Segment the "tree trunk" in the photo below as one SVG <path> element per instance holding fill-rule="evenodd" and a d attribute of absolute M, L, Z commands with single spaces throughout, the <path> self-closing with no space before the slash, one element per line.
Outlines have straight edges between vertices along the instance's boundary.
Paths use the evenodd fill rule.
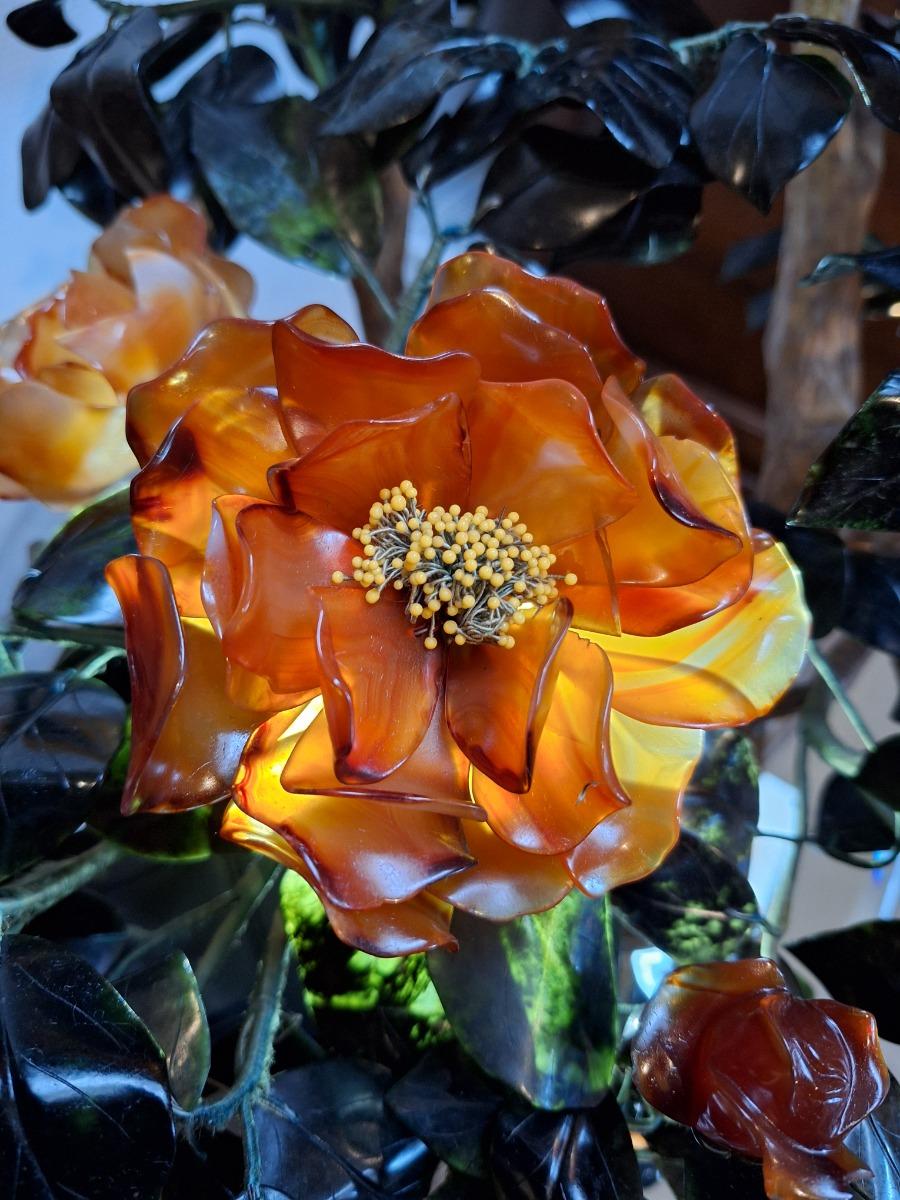
<path fill-rule="evenodd" d="M 799 495 L 808 468 L 862 402 L 861 287 L 858 277 L 850 276 L 804 288 L 798 285 L 825 254 L 861 250 L 870 212 L 878 188 L 883 156 L 882 129 L 857 97 L 849 118 L 819 159 L 786 188 L 782 241 L 775 287 L 764 340 L 764 360 L 768 384 L 765 445 L 758 490 L 760 498 L 782 511 L 790 510 Z M 860 0 L 793 0 L 792 10 L 853 25 L 856 21 Z"/>

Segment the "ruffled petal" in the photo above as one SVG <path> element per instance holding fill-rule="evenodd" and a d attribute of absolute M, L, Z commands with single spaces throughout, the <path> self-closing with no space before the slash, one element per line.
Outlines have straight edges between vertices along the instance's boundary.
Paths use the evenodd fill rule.
<path fill-rule="evenodd" d="M 268 496 L 267 470 L 289 452 L 280 424 L 277 400 L 259 389 L 224 389 L 202 398 L 177 421 L 153 458 L 145 465 L 132 482 L 132 521 L 139 550 L 166 563 L 172 575 L 180 610 L 186 615 L 202 615 L 200 581 L 206 544 L 210 531 L 213 499 L 229 492 L 258 498 Z"/>
<path fill-rule="evenodd" d="M 123 811 L 174 812 L 213 802 L 227 797 L 246 737 L 259 720 L 259 714 L 236 707 L 226 696 L 225 664 L 217 638 L 206 621 L 180 621 L 166 569 L 159 561 L 130 554 L 112 561 L 105 573 L 122 606 L 132 688 L 133 749 L 122 800 Z"/>
<path fill-rule="evenodd" d="M 465 353 L 446 354 L 432 359 L 406 358 L 348 338 L 353 344 L 334 344 L 288 323 L 277 323 L 273 332 L 273 347 L 278 387 L 286 423 L 298 454 L 308 447 L 310 427 L 320 426 L 325 432 L 346 421 L 374 420 L 394 416 L 409 410 L 420 408 L 450 393 L 466 398 L 478 379 L 478 364 Z"/>
<path fill-rule="evenodd" d="M 507 790 L 522 793 L 531 786 L 535 757 L 550 705 L 559 669 L 558 653 L 572 618 L 572 604 L 562 597 L 516 629 L 516 645 L 509 650 L 492 644 L 470 644 L 453 648 L 448 663 L 445 709 L 447 722 L 458 745 L 478 770 Z"/>
<path fill-rule="evenodd" d="M 631 395 L 631 400 L 650 430 L 658 437 L 673 437 L 698 443 L 712 452 L 735 487 L 739 486 L 739 471 L 736 444 L 728 423 L 709 405 L 696 396 L 677 375 L 667 374 L 652 378 L 639 386 Z"/>
<path fill-rule="evenodd" d="M 283 503 L 326 525 L 349 531 L 366 523 L 370 507 L 378 498 L 380 490 L 409 479 L 418 487 L 418 505 L 427 509 L 441 502 L 446 506 L 468 495 L 470 475 L 466 427 L 459 398 L 450 394 L 404 416 L 376 421 L 354 421 L 338 426 L 307 454 L 270 472 L 271 491 Z"/>
<path fill-rule="evenodd" d="M 800 576 L 781 546 L 763 536 L 758 538 L 751 586 L 739 602 L 701 622 L 659 637 L 623 636 L 616 638 L 584 634 L 607 650 L 614 671 L 614 709 L 652 724 L 709 728 L 744 724 L 768 712 L 792 682 L 802 665 L 811 621 L 803 600 Z"/>
<path fill-rule="evenodd" d="M 465 828 L 467 844 L 476 861 L 473 866 L 440 882 L 429 889 L 433 894 L 474 915 L 502 923 L 529 913 L 545 911 L 560 902 L 572 889 L 573 883 L 563 857 L 528 853 L 513 846 L 493 833 L 487 823 L 467 822 Z"/>
<path fill-rule="evenodd" d="M 517 510 L 539 544 L 558 545 L 591 533 L 626 513 L 636 499 L 635 492 L 614 467 L 598 435 L 587 401 L 575 388 L 559 379 L 525 383 L 481 383 L 466 407 L 472 451 L 471 505 L 484 504 L 492 515 Z"/>
<path fill-rule="evenodd" d="M 568 279 L 559 277 L 538 277 L 510 261 L 489 253 L 469 251 L 442 265 L 436 276 L 428 306 L 432 308 L 455 297 L 488 288 L 506 292 L 542 321 L 568 333 L 588 349 L 601 377 L 617 376 L 627 390 L 631 390 L 642 376 L 644 364 L 629 351 L 620 338 L 604 298 Z"/>
<path fill-rule="evenodd" d="M 616 582 L 623 630 L 651 637 L 703 618 L 738 599 L 750 582 L 750 537 L 740 496 L 712 453 L 697 443 L 671 437 L 655 438 L 613 379 L 604 390 L 604 400 L 615 430 L 605 443 L 616 466 L 637 491 L 637 504 L 606 530 Z"/>
<path fill-rule="evenodd" d="M 5 385 L 0 381 L 0 424 L 3 434 L 0 444 L 0 474 L 9 478 L 22 490 L 47 503 L 73 505 L 121 479 L 134 467 L 133 458 L 124 441 L 124 415 L 122 409 L 104 405 L 96 407 L 37 382 L 25 380 Z"/>
<path fill-rule="evenodd" d="M 303 514 L 287 512 L 271 504 L 253 504 L 236 513 L 235 528 L 241 556 L 241 597 L 221 636 L 227 659 L 267 678 L 276 692 L 294 692 L 320 685 L 315 643 L 318 604 L 310 589 L 330 584 L 334 571 L 350 571 L 355 543 L 345 534 L 323 526 Z M 223 571 L 221 600 L 207 601 L 225 607 L 233 601 L 233 564 Z M 212 573 L 207 578 L 208 590 L 216 586 Z"/>
<path fill-rule="evenodd" d="M 702 751 L 701 730 L 653 727 L 613 711 L 609 720 L 613 766 L 632 804 L 613 811 L 568 855 L 568 866 L 580 889 L 589 895 L 600 896 L 612 889 L 650 874 L 673 848 L 678 839 L 681 797 Z"/>
<path fill-rule="evenodd" d="M 564 638 L 558 654 L 559 674 L 535 759 L 532 787 L 522 795 L 504 790 L 476 770 L 473 781 L 473 795 L 485 810 L 492 829 L 509 843 L 536 854 L 558 854 L 570 850 L 612 813 L 629 804 L 629 798 L 618 781 L 611 757 L 609 725 L 613 675 L 606 655 L 573 634 Z"/>
<path fill-rule="evenodd" d="M 469 763 L 450 737 L 440 708 L 436 707 L 426 733 L 413 753 L 397 770 L 383 780 L 370 784 L 345 783 L 335 774 L 333 749 L 326 720 L 320 717 L 311 722 L 298 739 L 281 775 L 281 783 L 286 791 L 307 794 L 366 797 L 372 800 L 411 805 L 417 809 L 470 820 L 484 820 L 484 810 L 471 799 L 469 789 Z"/>
<path fill-rule="evenodd" d="M 440 648 L 427 651 L 405 612 L 403 601 L 394 592 L 385 593 L 377 604 L 368 604 L 364 590 L 356 585 L 318 591 L 320 612 L 315 636 L 325 711 L 334 752 L 334 771 L 345 783 L 366 783 L 384 779 L 404 763 L 418 746 L 430 724 L 443 686 L 444 656 Z"/>
<path fill-rule="evenodd" d="M 349 795 L 298 795 L 284 790 L 280 777 L 300 735 L 292 729 L 306 720 L 305 710 L 289 710 L 270 719 L 255 731 L 244 752 L 234 786 L 234 799 L 242 810 L 283 837 L 302 858 L 314 887 L 331 903 L 342 909 L 374 909 L 385 903 L 406 900 L 471 863 L 456 819 L 420 810 L 413 806 L 379 803 Z"/>
<path fill-rule="evenodd" d="M 574 611 L 573 624 L 579 628 L 601 633 L 617 635 L 621 629 L 618 598 L 605 530 L 599 530 L 583 536 L 563 546 L 553 548 L 557 557 L 555 572 L 563 576 L 570 572 L 576 574 L 577 582 L 573 587 L 566 585 L 565 594 L 572 602 Z"/>
<path fill-rule="evenodd" d="M 331 926 L 341 940 L 369 954 L 387 957 L 403 956 L 439 947 L 455 949 L 457 942 L 449 930 L 452 906 L 427 893 L 423 893 L 403 902 L 382 905 L 374 909 L 355 911 L 338 908 L 322 900 Z M 280 835 L 247 815 L 234 803 L 227 807 L 219 833 L 224 839 L 251 850 L 264 854 L 290 869 L 294 870 L 311 883 L 304 861 Z"/>

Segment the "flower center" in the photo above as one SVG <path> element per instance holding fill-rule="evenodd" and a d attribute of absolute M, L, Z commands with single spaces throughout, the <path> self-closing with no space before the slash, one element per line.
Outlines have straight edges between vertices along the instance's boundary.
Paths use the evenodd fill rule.
<path fill-rule="evenodd" d="M 438 630 L 457 644 L 491 642 L 509 649 L 516 643 L 512 631 L 558 595 L 558 583 L 576 584 L 575 574 L 550 574 L 556 559 L 547 545 L 538 545 L 515 511 L 492 517 L 484 505 L 466 513 L 456 504 L 427 511 L 417 505 L 417 489 L 406 479 L 400 485 L 380 490 L 379 499 L 371 506 L 368 523 L 353 530 L 352 536 L 362 544 L 362 554 L 353 558 L 353 579 L 366 589 L 367 602 L 377 604 L 385 588 L 409 589 L 406 611 L 411 621 L 420 624 L 426 649 L 435 649 Z M 347 577 L 335 571 L 332 582 L 343 583 Z"/>

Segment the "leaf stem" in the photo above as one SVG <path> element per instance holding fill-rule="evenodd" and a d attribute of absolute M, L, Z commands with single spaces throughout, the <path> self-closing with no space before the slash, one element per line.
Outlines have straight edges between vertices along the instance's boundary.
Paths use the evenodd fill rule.
<path fill-rule="evenodd" d="M 409 330 L 430 290 L 434 274 L 439 263 L 447 240 L 446 235 L 438 231 L 434 234 L 431 246 L 422 261 L 414 278 L 404 294 L 398 307 L 386 340 L 386 349 L 398 353 L 402 352 Z"/>
<path fill-rule="evenodd" d="M 254 861 L 238 882 L 233 894 L 234 904 L 225 915 L 209 942 L 195 969 L 195 974 L 201 989 L 207 985 L 228 949 L 240 938 L 253 914 L 284 870 L 268 860 L 261 858 Z"/>
<path fill-rule="evenodd" d="M 18 932 L 35 917 L 78 890 L 107 869 L 121 857 L 121 851 L 115 845 L 103 842 L 79 856 L 57 863 L 43 863 L 7 887 L 0 889 L 0 933 Z"/>
<path fill-rule="evenodd" d="M 841 708 L 865 748 L 870 753 L 876 749 L 876 742 L 858 710 L 850 699 L 843 685 L 830 664 L 821 653 L 813 641 L 808 644 L 807 653 L 809 660 Z"/>
<path fill-rule="evenodd" d="M 396 317 L 396 309 L 371 265 L 365 257 L 348 238 L 340 238 L 340 244 L 345 256 L 357 275 L 368 287 L 388 321 L 393 322 Z"/>
<path fill-rule="evenodd" d="M 192 1110 L 176 1110 L 176 1114 L 183 1120 L 215 1129 L 223 1129 L 240 1110 L 243 1115 L 258 1090 L 265 1090 L 275 1037 L 279 1028 L 283 993 L 286 985 L 291 951 L 279 910 L 273 919 L 241 1037 L 241 1063 L 233 1086 L 223 1095 Z M 258 1149 L 246 1148 L 249 1185 L 254 1162 L 258 1159 Z M 259 1183 L 257 1166 L 255 1185 Z"/>

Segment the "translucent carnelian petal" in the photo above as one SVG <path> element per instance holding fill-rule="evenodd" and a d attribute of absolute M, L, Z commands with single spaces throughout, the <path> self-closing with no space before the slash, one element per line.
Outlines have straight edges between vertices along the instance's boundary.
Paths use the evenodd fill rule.
<path fill-rule="evenodd" d="M 298 739 L 282 773 L 281 782 L 285 790 L 305 794 L 367 797 L 371 800 L 413 805 L 418 809 L 471 820 L 482 820 L 486 814 L 469 796 L 469 763 L 450 737 L 441 709 L 437 705 L 425 735 L 410 757 L 388 777 L 373 783 L 347 783 L 338 778 L 334 769 L 334 752 L 326 720 L 320 718 L 315 720 Z"/>
<path fill-rule="evenodd" d="M 221 634 L 227 658 L 268 679 L 275 691 L 291 692 L 319 686 L 319 672 L 315 649 L 315 632 L 319 607 L 310 589 L 330 584 L 334 571 L 349 570 L 355 542 L 345 534 L 323 526 L 303 514 L 287 512 L 269 503 L 248 506 L 237 514 L 235 524 L 242 557 L 240 602 Z"/>
<path fill-rule="evenodd" d="M 444 661 L 440 648 L 428 652 L 405 612 L 403 599 L 391 592 L 385 593 L 377 604 L 368 604 L 363 588 L 351 585 L 317 591 L 320 609 L 316 633 L 316 645 L 325 710 L 334 752 L 334 770 L 345 783 L 366 783 L 383 779 L 404 763 L 419 745 L 430 723 L 443 686 Z"/>
<path fill-rule="evenodd" d="M 354 340 L 352 344 L 335 345 L 298 327 L 277 322 L 273 332 L 273 347 L 278 387 L 286 423 L 298 452 L 306 448 L 310 425 L 319 425 L 325 431 L 347 421 L 384 419 L 428 404 L 449 393 L 464 397 L 471 392 L 479 373 L 478 363 L 466 354 L 454 353 L 430 359 L 409 359 Z"/>
<path fill-rule="evenodd" d="M 290 710 L 271 719 L 256 730 L 247 745 L 235 783 L 234 799 L 245 812 L 281 835 L 302 858 L 312 882 L 327 901 L 343 909 L 373 909 L 385 903 L 405 900 L 471 863 L 456 819 L 392 803 L 377 803 L 350 795 L 300 795 L 286 791 L 281 784 L 281 774 L 302 732 L 291 732 L 303 710 Z"/>
<path fill-rule="evenodd" d="M 568 865 L 580 888 L 590 895 L 602 895 L 612 889 L 650 874 L 674 847 L 679 835 L 680 800 L 702 750 L 702 733 L 694 729 L 655 728 L 612 711 L 610 719 L 610 737 L 612 762 L 621 785 L 631 802 L 629 806 L 612 811 L 568 856 Z"/>
<path fill-rule="evenodd" d="M 270 472 L 270 485 L 275 496 L 284 504 L 321 522 L 348 531 L 365 523 L 370 508 L 382 488 L 394 486 L 407 478 L 417 486 L 419 506 L 429 508 L 439 503 L 449 504 L 468 494 L 470 475 L 466 429 L 462 407 L 458 398 L 450 394 L 404 416 L 377 421 L 353 421 L 338 426 L 307 454 Z"/>
<path fill-rule="evenodd" d="M 367 953 L 386 957 L 403 956 L 439 947 L 455 948 L 456 940 L 448 929 L 452 908 L 437 897 L 424 893 L 402 902 L 382 905 L 374 909 L 356 911 L 341 909 L 323 901 L 332 928 L 341 940 Z M 279 834 L 246 814 L 234 803 L 228 806 L 220 828 L 220 836 L 236 844 L 266 855 L 310 880 L 304 861 Z"/>
<path fill-rule="evenodd" d="M 615 374 L 627 389 L 634 387 L 642 375 L 644 364 L 627 349 L 619 336 L 605 300 L 597 294 L 568 279 L 557 277 L 538 277 L 510 261 L 495 255 L 476 251 L 469 251 L 443 264 L 436 276 L 428 307 L 432 308 L 459 295 L 488 288 L 505 291 L 546 324 L 566 331 L 587 348 L 602 378 Z"/>
<path fill-rule="evenodd" d="M 477 769 L 508 791 L 523 792 L 530 786 L 537 749 L 550 706 L 559 668 L 558 653 L 572 618 L 572 604 L 564 597 L 516 627 L 516 645 L 510 650 L 491 644 L 469 644 L 452 649 L 448 663 L 445 709 L 447 722 L 458 745 Z"/>
<path fill-rule="evenodd" d="M 131 555 L 114 560 L 107 568 L 107 577 L 122 605 L 133 697 L 133 750 L 122 801 L 123 811 L 173 812 L 224 799 L 249 731 L 259 722 L 259 714 L 235 706 L 226 695 L 224 658 L 214 633 L 206 621 L 180 622 L 166 568 L 157 560 Z"/>
<path fill-rule="evenodd" d="M 751 586 L 740 601 L 704 621 L 662 636 L 642 638 L 628 635 L 613 639 L 600 635 L 584 634 L 605 648 L 613 667 L 615 684 L 613 706 L 621 712 L 656 725 L 684 725 L 708 728 L 743 724 L 768 712 L 794 679 L 802 663 L 809 632 L 809 616 L 804 603 L 799 575 L 781 546 L 764 540 L 758 543 Z"/>
<path fill-rule="evenodd" d="M 711 407 L 694 394 L 678 376 L 667 374 L 646 380 L 633 392 L 630 398 L 650 430 L 658 437 L 668 436 L 695 442 L 713 452 L 725 472 L 737 487 L 739 479 L 737 452 L 734 437 L 726 421 Z"/>
<path fill-rule="evenodd" d="M 434 885 L 429 889 L 433 894 L 474 915 L 495 921 L 508 921 L 529 913 L 544 911 L 554 906 L 570 892 L 574 883 L 561 856 L 534 854 L 520 850 L 497 836 L 486 823 L 467 822 L 465 826 L 466 841 L 475 861 L 474 865 Z"/>
<path fill-rule="evenodd" d="M 172 573 L 181 612 L 187 615 L 202 615 L 200 583 L 204 551 L 210 531 L 213 499 L 223 494 L 234 493 L 255 497 L 268 496 L 267 469 L 289 452 L 281 428 L 276 400 L 261 390 L 232 389 L 203 397 L 177 421 L 154 456 L 132 482 L 132 520 L 140 551 L 164 561 Z"/>
<path fill-rule="evenodd" d="M 551 854 L 566 852 L 583 840 L 597 824 L 630 801 L 617 779 L 610 751 L 609 721 L 613 679 L 607 657 L 598 649 L 571 633 L 564 638 L 558 654 L 559 673 L 535 759 L 531 788 L 523 794 L 510 793 L 475 771 L 472 793 L 485 810 L 492 830 L 510 843 L 532 853 Z"/>
<path fill-rule="evenodd" d="M 247 495 L 219 495 L 211 502 L 211 522 L 202 562 L 201 594 L 204 611 L 218 637 L 222 638 L 228 624 L 238 607 L 244 584 L 244 553 L 237 527 L 237 518 L 244 509 L 261 502 Z"/>
<path fill-rule="evenodd" d="M 471 503 L 484 505 L 492 515 L 517 510 L 538 543 L 554 547 L 593 532 L 615 520 L 629 509 L 635 500 L 634 489 L 624 480 L 610 460 L 596 430 L 587 401 L 574 387 L 558 379 L 524 383 L 481 383 L 466 406 L 472 453 Z"/>
<path fill-rule="evenodd" d="M 574 586 L 565 585 L 565 594 L 572 602 L 574 611 L 573 624 L 577 627 L 599 633 L 618 634 L 621 629 L 618 596 L 605 531 L 601 529 L 576 539 L 565 545 L 557 545 L 554 550 L 557 558 L 553 571 L 563 577 L 570 572 L 576 575 L 577 582 Z"/>

